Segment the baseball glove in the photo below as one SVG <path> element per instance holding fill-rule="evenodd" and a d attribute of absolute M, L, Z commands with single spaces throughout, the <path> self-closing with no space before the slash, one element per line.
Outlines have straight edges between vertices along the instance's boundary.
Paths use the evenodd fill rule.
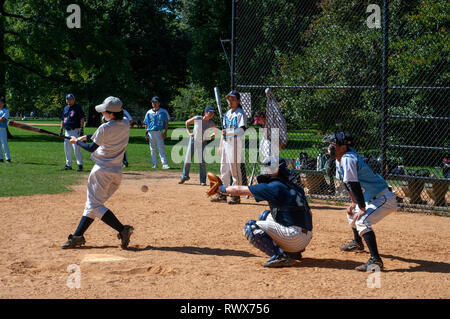
<path fill-rule="evenodd" d="M 207 177 L 210 183 L 210 187 L 208 191 L 206 193 L 208 197 L 209 197 L 218 193 L 220 192 L 219 187 L 223 184 L 220 178 L 220 177 L 213 173 L 209 172 L 207 173 Z"/>

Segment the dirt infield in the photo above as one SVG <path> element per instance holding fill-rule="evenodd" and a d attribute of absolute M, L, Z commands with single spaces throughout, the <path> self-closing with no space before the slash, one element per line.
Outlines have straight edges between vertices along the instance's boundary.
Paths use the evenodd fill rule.
<path fill-rule="evenodd" d="M 100 221 L 95 221 L 85 235 L 87 242 L 85 248 L 74 250 L 61 250 L 60 246 L 75 229 L 82 214 L 86 195 L 86 180 L 74 187 L 74 192 L 66 194 L 2 198 L 1 213 L 2 231 L 0 237 L 0 298 L 282 298 L 450 298 L 450 218 L 398 212 L 390 215 L 375 226 L 379 249 L 387 269 L 369 283 L 379 284 L 379 288 L 369 288 L 367 282 L 370 274 L 357 272 L 352 268 L 368 260 L 368 253 L 342 253 L 337 247 L 352 237 L 345 216 L 345 208 L 315 201 L 311 204 L 314 224 L 314 236 L 301 261 L 293 268 L 266 269 L 261 266 L 268 258 L 249 244 L 243 234 L 243 226 L 247 220 L 256 218 L 267 206 L 244 198 L 241 205 L 211 204 L 205 196 L 206 187 L 201 187 L 195 174 L 185 185 L 178 185 L 179 172 L 128 172 L 123 175 L 122 186 L 106 205 L 124 222 L 135 226 L 135 231 L 128 251 L 120 250 L 115 232 Z M 66 270 L 71 265 L 80 271 L 80 288 L 69 288 L 67 284 L 75 285 L 74 274 Z M 139 191 L 144 183 L 151 189 L 146 193 Z"/>

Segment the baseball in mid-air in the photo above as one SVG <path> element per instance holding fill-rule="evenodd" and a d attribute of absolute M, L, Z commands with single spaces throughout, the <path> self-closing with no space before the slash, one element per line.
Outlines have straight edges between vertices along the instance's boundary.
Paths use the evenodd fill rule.
<path fill-rule="evenodd" d="M 147 192 L 149 188 L 147 187 L 149 186 L 143 185 L 141 187 L 141 191 L 143 192 Z"/>

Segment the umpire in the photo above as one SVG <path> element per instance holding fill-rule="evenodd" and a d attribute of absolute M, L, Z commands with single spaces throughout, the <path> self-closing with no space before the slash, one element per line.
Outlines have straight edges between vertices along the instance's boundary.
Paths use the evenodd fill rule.
<path fill-rule="evenodd" d="M 80 105 L 75 103 L 75 98 L 73 94 L 66 94 L 66 102 L 67 104 L 64 108 L 61 118 L 60 136 L 63 136 L 63 128 L 65 131 L 65 136 L 71 137 L 72 136 L 77 138 L 84 135 L 85 115 Z M 83 160 L 81 151 L 79 145 L 71 145 L 69 139 L 65 139 L 64 144 L 65 155 L 66 159 L 66 163 L 62 170 L 72 170 L 72 147 L 74 152 L 78 167 L 77 171 L 83 171 Z"/>
<path fill-rule="evenodd" d="M 265 173 L 257 177 L 258 184 L 250 186 L 220 186 L 220 193 L 238 196 L 252 195 L 257 202 L 265 201 L 269 203 L 270 210 L 266 210 L 261 213 L 258 220 L 249 220 L 244 227 L 244 234 L 251 244 L 271 257 L 263 266 L 270 268 L 292 266 L 296 261 L 302 258 L 302 253 L 310 242 L 312 238 L 312 216 L 303 189 L 292 182 L 290 178 L 290 174 L 285 160 L 281 158 L 270 157 L 264 160 L 264 167 Z"/>

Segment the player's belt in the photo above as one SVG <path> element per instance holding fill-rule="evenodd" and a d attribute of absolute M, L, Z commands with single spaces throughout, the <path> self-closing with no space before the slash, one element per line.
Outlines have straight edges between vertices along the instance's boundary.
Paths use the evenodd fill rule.
<path fill-rule="evenodd" d="M 371 202 L 381 197 L 382 196 L 383 196 L 392 191 L 392 189 L 393 188 L 390 187 L 386 188 L 382 191 L 379 193 L 368 202 Z"/>

